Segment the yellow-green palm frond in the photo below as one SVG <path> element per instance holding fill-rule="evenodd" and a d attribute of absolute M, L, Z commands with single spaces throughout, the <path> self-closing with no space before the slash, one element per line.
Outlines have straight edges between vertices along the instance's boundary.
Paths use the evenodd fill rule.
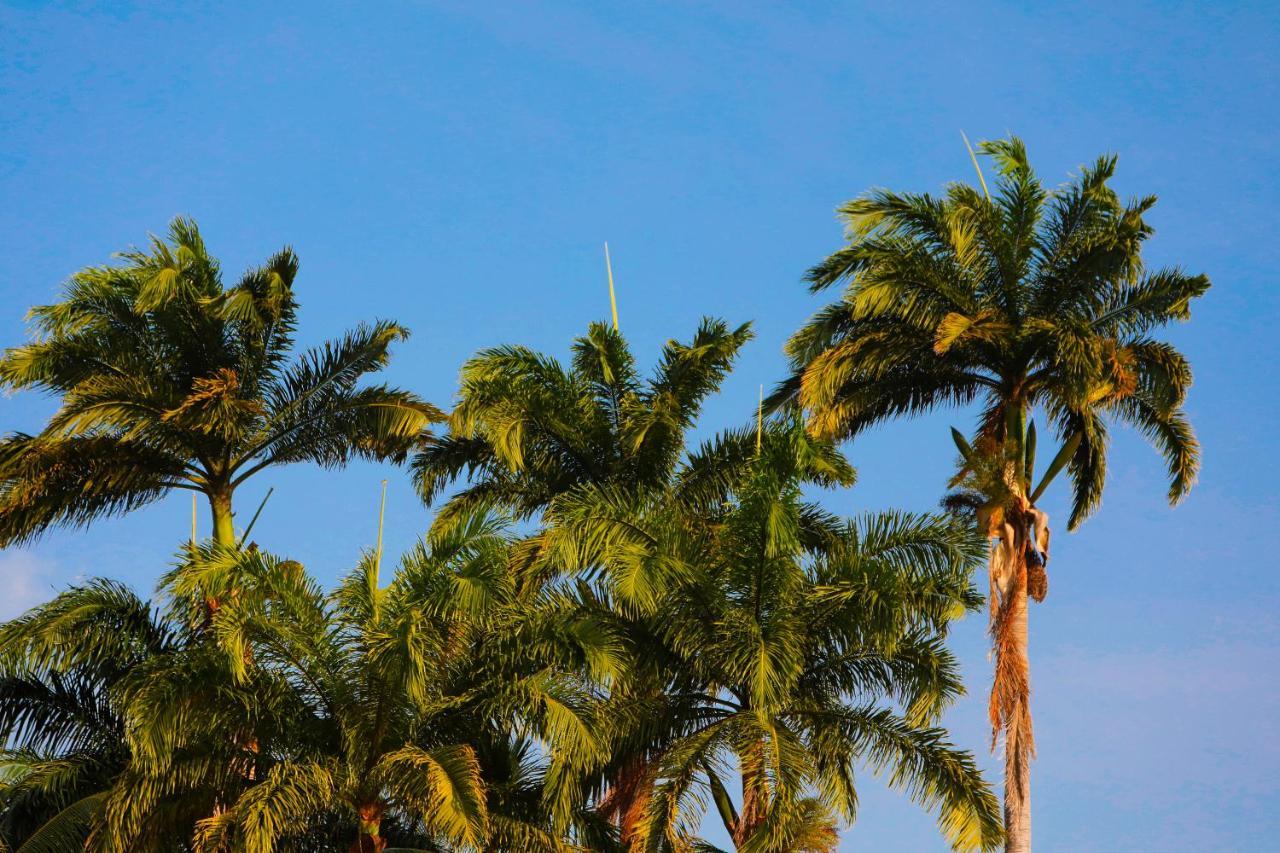
<path fill-rule="evenodd" d="M 383 756 L 373 770 L 375 778 L 395 802 L 424 821 L 430 829 L 460 845 L 478 845 L 487 835 L 488 813 L 479 763 L 473 750 L 463 745 L 439 747 L 428 750 L 409 745 Z"/>
<path fill-rule="evenodd" d="M 312 820 L 332 807 L 336 781 L 330 769 L 320 764 L 284 762 L 274 766 L 260 783 L 252 786 L 224 811 L 200 821 L 197 825 L 194 841 L 195 850 L 205 853 L 219 853 L 224 850 L 236 849 L 251 853 L 275 853 L 281 839 L 291 834 L 302 832 Z"/>

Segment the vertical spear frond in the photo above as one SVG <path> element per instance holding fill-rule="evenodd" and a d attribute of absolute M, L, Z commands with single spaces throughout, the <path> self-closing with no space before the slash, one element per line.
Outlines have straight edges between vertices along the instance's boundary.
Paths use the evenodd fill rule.
<path fill-rule="evenodd" d="M 990 201 L 990 194 L 974 150 L 969 141 L 965 133 L 961 130 L 961 135 L 974 167 L 979 179 L 985 197 Z"/>
<path fill-rule="evenodd" d="M 615 289 L 608 244 L 606 241 L 604 247 L 607 273 L 612 317 L 613 328 L 615 332 L 619 332 L 619 323 Z"/>

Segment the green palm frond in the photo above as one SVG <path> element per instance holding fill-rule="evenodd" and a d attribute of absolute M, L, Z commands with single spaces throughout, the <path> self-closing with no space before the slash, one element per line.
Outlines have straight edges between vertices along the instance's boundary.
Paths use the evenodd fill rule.
<path fill-rule="evenodd" d="M 14 434 L 0 440 L 0 543 L 7 545 L 29 544 L 52 525 L 86 526 L 99 517 L 125 514 L 159 499 L 173 487 L 182 487 L 187 471 L 182 459 L 134 441 L 99 435 L 61 437 Z"/>
<path fill-rule="evenodd" d="M 69 804 L 47 820 L 20 845 L 15 849 L 15 853 L 63 853 L 69 850 L 84 849 L 91 836 L 93 826 L 98 819 L 106 794 L 99 792 L 81 798 Z"/>
<path fill-rule="evenodd" d="M 229 810 L 200 821 L 195 838 L 195 850 L 200 851 L 220 851 L 231 845 L 250 853 L 273 853 L 284 836 L 301 831 L 333 802 L 334 780 L 329 768 L 316 764 L 281 763 L 272 768 L 261 783 L 250 788 Z"/>
<path fill-rule="evenodd" d="M 472 749 L 463 745 L 424 750 L 410 745 L 383 756 L 374 770 L 374 775 L 397 803 L 420 816 L 434 830 L 455 842 L 464 845 L 476 845 L 486 836 L 488 817 L 479 763 Z"/>
<path fill-rule="evenodd" d="M 972 755 L 949 744 L 943 730 L 911 726 L 887 709 L 861 708 L 830 708 L 819 711 L 797 711 L 796 721 L 811 739 L 858 758 L 887 779 L 892 786 L 906 792 L 913 800 L 938 811 L 940 827 L 954 850 L 994 850 L 1002 842 L 1003 834 L 998 802 L 981 776 Z"/>
<path fill-rule="evenodd" d="M 595 323 L 573 345 L 570 366 L 521 346 L 503 346 L 482 351 L 463 366 L 458 401 L 446 436 L 427 438 L 411 465 L 423 500 L 432 501 L 460 478 L 468 484 L 440 509 L 437 524 L 452 523 L 455 500 L 473 508 L 488 506 L 528 519 L 547 508 L 557 496 L 584 485 L 633 484 L 644 486 L 665 483 L 672 477 L 684 451 L 685 436 L 695 423 L 703 401 L 719 387 L 742 346 L 751 338 L 750 326 L 731 328 L 722 321 L 706 318 L 689 342 L 668 341 L 652 379 L 640 378 L 625 339 L 607 325 Z"/>
<path fill-rule="evenodd" d="M 837 818 L 818 797 L 804 797 L 796 800 L 773 803 L 759 828 L 738 847 L 739 853 L 782 853 L 792 851 L 796 853 L 831 853 L 838 843 Z"/>
<path fill-rule="evenodd" d="M 129 760 L 124 707 L 116 691 L 139 662 L 171 650 L 180 641 L 149 607 L 119 583 L 95 581 L 70 589 L 0 628 L 0 738 L 10 747 L 0 758 L 0 835 L 24 850 L 61 850 L 83 845 L 86 838 L 100 826 L 108 789 Z"/>

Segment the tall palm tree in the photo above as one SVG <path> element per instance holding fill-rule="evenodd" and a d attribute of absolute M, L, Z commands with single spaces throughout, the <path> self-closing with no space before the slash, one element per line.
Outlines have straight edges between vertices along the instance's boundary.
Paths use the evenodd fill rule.
<path fill-rule="evenodd" d="M 430 438 L 411 464 L 424 500 L 432 501 L 458 478 L 470 482 L 441 508 L 438 523 L 446 523 L 456 513 L 478 506 L 498 506 L 526 519 L 541 511 L 557 496 L 584 484 L 627 483 L 638 487 L 665 482 L 674 473 L 684 451 L 686 433 L 695 423 L 705 397 L 717 390 L 741 348 L 752 336 L 749 324 L 732 329 L 720 320 L 705 319 L 689 343 L 668 341 L 652 378 L 642 379 L 625 339 L 615 330 L 596 322 L 573 345 L 573 359 L 567 369 L 554 358 L 521 346 L 504 346 L 483 351 L 463 365 L 461 386 L 447 435 Z"/>
<path fill-rule="evenodd" d="M 980 603 L 968 576 L 982 552 L 980 539 L 948 518 L 886 513 L 843 522 L 801 498 L 801 487 L 826 456 L 798 425 L 769 428 L 756 458 L 737 473 L 720 501 L 690 500 L 677 489 L 631 490 L 608 486 L 585 488 L 553 504 L 550 550 L 594 573 L 595 599 L 644 629 L 645 643 L 634 651 L 636 668 L 658 667 L 670 687 L 659 696 L 615 696 L 608 716 L 623 732 L 645 739 L 650 762 L 632 783 L 649 790 L 624 827 L 628 849 L 687 849 L 701 816 L 695 802 L 708 792 L 737 850 L 763 853 L 834 850 L 838 819 L 852 820 L 856 806 L 852 767 L 865 761 L 918 801 L 938 809 L 943 830 L 956 849 L 992 849 L 1001 839 L 998 806 L 969 754 L 952 747 L 933 721 L 962 690 L 956 664 L 943 645 L 949 621 Z M 736 803 L 722 778 L 733 767 L 740 778 L 741 794 Z"/>
<path fill-rule="evenodd" d="M 721 320 L 704 319 L 688 344 L 672 340 L 665 345 L 651 378 L 642 378 L 627 342 L 616 329 L 594 322 L 573 344 L 570 365 L 522 346 L 504 346 L 483 351 L 463 365 L 461 386 L 447 435 L 430 438 L 411 464 L 424 501 L 432 501 L 460 478 L 468 483 L 440 508 L 434 525 L 440 529 L 479 507 L 497 507 L 520 519 L 534 518 L 560 497 L 586 487 L 611 485 L 626 489 L 653 487 L 671 482 L 684 456 L 687 432 L 694 425 L 706 397 L 718 389 L 742 346 L 753 336 L 748 323 L 732 329 Z M 526 592 L 537 592 L 561 570 L 540 556 L 547 532 L 544 526 L 519 544 L 527 571 L 521 585 Z M 696 481 L 713 483 L 752 443 L 753 437 L 741 432 L 703 456 Z M 618 819 L 632 808 L 615 785 L 643 756 L 628 755 L 606 768 L 604 780 L 615 790 L 608 805 Z M 581 602 L 557 601 L 566 620 L 585 618 Z M 557 810 L 562 824 L 581 798 L 566 796 Z M 662 693 L 661 681 L 630 684 L 635 691 Z"/>
<path fill-rule="evenodd" d="M 0 440 L 0 547 L 28 542 L 58 523 L 85 525 L 102 516 L 129 512 L 178 488 L 205 495 L 211 508 L 215 540 L 225 547 L 235 545 L 233 494 L 249 477 L 269 466 L 305 461 L 338 468 L 352 457 L 403 459 L 440 412 L 410 393 L 384 385 L 361 385 L 362 378 L 387 366 L 391 344 L 407 336 L 405 328 L 387 321 L 361 326 L 289 363 L 298 310 L 293 288 L 299 261 L 288 248 L 225 288 L 218 262 L 210 256 L 194 222 L 179 218 L 171 224 L 167 240 L 153 237 L 149 250 L 123 252 L 121 265 L 86 268 L 70 278 L 60 302 L 32 309 L 36 339 L 5 351 L 0 360 L 0 388 L 41 390 L 59 397 L 60 407 L 39 435 L 13 434 Z"/>
<path fill-rule="evenodd" d="M 1000 471 L 1001 486 L 992 492 L 992 477 L 983 475 L 984 503 L 999 496 L 1001 513 L 983 512 L 984 531 L 997 541 L 991 560 L 993 585 L 1040 574 L 1006 562 L 1042 559 L 1037 541 L 1047 538 L 1047 519 L 1033 506 L 1039 495 L 1030 482 L 1028 416 L 1041 409 L 1067 451 L 1066 465 L 1073 491 L 1069 528 L 1074 529 L 1099 506 L 1104 490 L 1109 423 L 1131 424 L 1151 440 L 1169 467 L 1171 505 L 1184 498 L 1197 476 L 1200 450 L 1182 408 L 1192 374 L 1185 356 L 1153 334 L 1165 324 L 1190 317 L 1190 303 L 1209 289 L 1209 279 L 1173 268 L 1147 269 L 1140 248 L 1153 231 L 1144 218 L 1155 197 L 1122 202 L 1109 185 L 1117 158 L 1102 157 L 1061 188 L 1046 189 L 1032 170 L 1022 141 L 1011 138 L 983 143 L 981 153 L 993 160 L 998 174 L 994 194 L 957 182 L 940 197 L 876 190 L 841 207 L 851 241 L 807 273 L 814 292 L 844 282 L 842 297 L 816 314 L 786 345 L 793 371 L 770 398 L 772 406 L 799 405 L 809 414 L 809 428 L 817 435 L 846 439 L 883 420 L 977 401 L 983 406 L 963 467 L 973 469 L 972 453 Z M 1030 847 L 1029 761 L 1033 752 L 1026 659 L 1025 589 L 1019 581 L 998 600 L 998 661 L 992 697 L 993 727 L 1005 734 L 1007 850 L 1024 851 Z"/>

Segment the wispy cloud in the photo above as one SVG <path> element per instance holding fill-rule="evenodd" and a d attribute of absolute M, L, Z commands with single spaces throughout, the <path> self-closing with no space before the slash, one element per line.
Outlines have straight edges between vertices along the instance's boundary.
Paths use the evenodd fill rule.
<path fill-rule="evenodd" d="M 1277 829 L 1276 813 L 1260 805 L 1274 799 L 1280 748 L 1280 688 L 1270 676 L 1280 665 L 1280 650 L 1261 629 L 1257 641 L 1207 639 L 1206 644 L 1174 649 L 1100 651 L 1093 647 L 1065 650 L 1042 661 L 1037 722 L 1041 792 L 1093 815 L 1110 811 L 1114 829 L 1102 837 L 1087 823 L 1056 826 L 1058 840 L 1073 851 L 1126 849 L 1213 850 L 1225 833 L 1260 843 Z M 1138 827 L 1138 816 L 1157 819 L 1157 826 Z M 1134 828 L 1134 839 L 1115 834 L 1126 826 Z"/>
<path fill-rule="evenodd" d="M 0 552 L 0 621 L 14 618 L 36 604 L 52 596 L 57 567 L 51 562 L 24 551 Z"/>

